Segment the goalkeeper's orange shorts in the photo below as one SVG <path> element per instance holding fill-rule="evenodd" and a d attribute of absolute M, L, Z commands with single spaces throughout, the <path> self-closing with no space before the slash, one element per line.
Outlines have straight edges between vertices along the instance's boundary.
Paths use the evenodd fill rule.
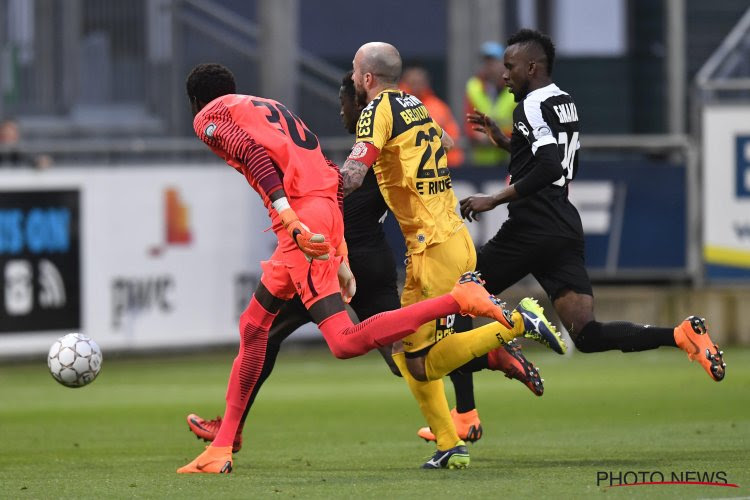
<path fill-rule="evenodd" d="M 340 292 L 340 288 L 337 273 L 343 257 L 334 255 L 334 251 L 343 239 L 343 217 L 337 203 L 329 199 L 317 197 L 294 200 L 292 206 L 301 221 L 310 228 L 311 232 L 322 234 L 332 246 L 328 261 L 314 259 L 309 263 L 302 251 L 294 244 L 285 229 L 281 228 L 276 232 L 279 242 L 274 252 L 268 260 L 261 262 L 262 272 L 261 281 L 272 295 L 283 300 L 289 300 L 297 293 L 308 308 L 318 300 L 326 296 Z"/>

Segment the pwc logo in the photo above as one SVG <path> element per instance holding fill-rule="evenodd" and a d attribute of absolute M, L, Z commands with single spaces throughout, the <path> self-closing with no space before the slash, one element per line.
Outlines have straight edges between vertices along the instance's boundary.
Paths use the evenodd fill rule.
<path fill-rule="evenodd" d="M 163 193 L 164 221 L 164 239 L 162 243 L 152 246 L 149 250 L 149 254 L 154 257 L 159 256 L 165 251 L 168 246 L 181 245 L 189 245 L 192 241 L 192 235 L 190 219 L 190 210 L 188 205 L 181 196 L 177 188 L 169 187 L 164 189 Z"/>
<path fill-rule="evenodd" d="M 190 228 L 189 211 L 189 207 L 181 199 L 178 191 L 174 188 L 168 188 L 164 190 L 165 224 L 166 232 L 165 237 L 166 243 L 170 245 L 179 244 L 189 244 L 192 239 Z"/>

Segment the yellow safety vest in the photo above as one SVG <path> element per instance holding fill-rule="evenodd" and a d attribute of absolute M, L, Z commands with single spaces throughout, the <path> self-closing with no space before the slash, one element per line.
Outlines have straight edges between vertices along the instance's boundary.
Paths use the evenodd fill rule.
<path fill-rule="evenodd" d="M 493 99 L 486 93 L 483 81 L 478 77 L 474 76 L 467 81 L 466 88 L 466 95 L 472 107 L 492 118 L 498 125 L 504 133 L 508 134 L 512 133 L 513 114 L 516 104 L 513 96 L 506 87 Z M 472 145 L 472 164 L 479 166 L 494 166 L 508 161 L 508 153 L 490 143 L 489 145 Z"/>

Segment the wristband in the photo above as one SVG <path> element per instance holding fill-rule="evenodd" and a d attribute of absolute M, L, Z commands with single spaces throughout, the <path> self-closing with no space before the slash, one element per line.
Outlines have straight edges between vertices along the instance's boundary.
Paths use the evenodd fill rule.
<path fill-rule="evenodd" d="M 291 209 L 291 207 L 289 203 L 287 198 L 284 196 L 272 202 L 272 204 L 275 210 L 280 214 L 283 210 L 290 209 Z"/>

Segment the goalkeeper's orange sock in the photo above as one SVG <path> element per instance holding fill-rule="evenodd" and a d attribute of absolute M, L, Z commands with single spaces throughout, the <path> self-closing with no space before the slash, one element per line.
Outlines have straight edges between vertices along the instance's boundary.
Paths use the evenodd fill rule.
<path fill-rule="evenodd" d="M 354 325 L 346 312 L 342 311 L 332 315 L 322 321 L 318 325 L 331 351 L 337 358 L 344 359 L 362 355 L 371 350 L 397 341 L 416 331 L 419 327 L 436 319 L 460 312 L 457 302 L 448 294 L 438 297 L 429 299 L 394 310 L 383 312 L 370 317 L 358 324 Z"/>
<path fill-rule="evenodd" d="M 240 343 L 239 352 L 233 363 L 228 384 L 226 396 L 226 407 L 221 426 L 211 446 L 219 447 L 232 446 L 238 428 L 250 396 L 261 372 L 264 362 L 268 333 L 276 313 L 269 313 L 253 296 L 247 308 L 240 317 L 239 325 L 240 333 Z"/>
<path fill-rule="evenodd" d="M 418 381 L 411 375 L 406 365 L 405 354 L 401 352 L 392 355 L 394 360 L 401 372 L 417 402 L 424 417 L 436 438 L 438 450 L 447 450 L 455 446 L 460 439 L 456 431 L 445 394 L 442 379 L 425 382 Z"/>

